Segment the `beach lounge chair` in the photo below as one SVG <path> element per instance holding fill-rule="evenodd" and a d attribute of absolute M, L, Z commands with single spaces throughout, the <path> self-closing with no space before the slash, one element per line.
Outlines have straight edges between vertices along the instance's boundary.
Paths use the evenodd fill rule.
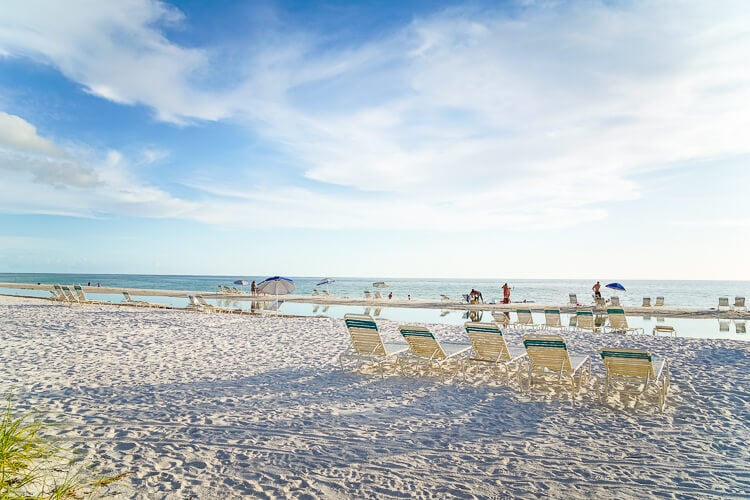
<path fill-rule="evenodd" d="M 746 334 L 746 322 L 743 320 L 735 320 L 735 330 L 737 334 Z"/>
<path fill-rule="evenodd" d="M 53 290 L 49 290 L 52 295 L 51 299 L 62 303 L 63 302 L 68 302 L 60 284 L 54 284 L 53 286 Z"/>
<path fill-rule="evenodd" d="M 655 302 L 654 306 L 657 307 L 663 307 L 664 305 L 664 297 L 662 296 L 658 296 L 655 298 Z"/>
<path fill-rule="evenodd" d="M 729 311 L 731 308 L 728 297 L 719 297 L 718 311 Z"/>
<path fill-rule="evenodd" d="M 319 296 L 320 294 L 318 290 L 317 289 L 313 289 L 312 294 L 314 296 Z"/>
<path fill-rule="evenodd" d="M 424 366 L 429 370 L 440 369 L 441 377 L 444 377 L 444 368 L 454 368 L 456 374 L 463 366 L 461 356 L 469 351 L 473 346 L 469 343 L 440 343 L 429 329 L 421 326 L 405 325 L 400 325 L 398 329 L 409 345 L 409 350 L 405 356 L 398 357 L 403 370 L 409 365 L 417 367 Z"/>
<path fill-rule="evenodd" d="M 526 357 L 526 351 L 524 347 L 508 347 L 502 330 L 495 323 L 467 322 L 464 326 L 473 348 L 473 353 L 464 359 L 464 376 L 466 372 L 466 367 L 477 364 L 489 365 L 495 370 L 502 368 L 507 382 L 509 378 L 511 366 L 519 367 L 521 360 Z"/>
<path fill-rule="evenodd" d="M 382 296 L 380 292 L 378 291 L 376 291 L 373 296 L 374 299 L 377 300 L 381 300 L 382 298 Z"/>
<path fill-rule="evenodd" d="M 734 310 L 737 312 L 743 312 L 747 311 L 747 308 L 745 304 L 745 297 L 735 297 L 734 306 Z"/>
<path fill-rule="evenodd" d="M 598 297 L 594 296 L 594 304 L 595 308 L 599 309 L 603 309 L 602 310 L 606 308 L 606 302 L 604 298 L 602 297 Z"/>
<path fill-rule="evenodd" d="M 326 297 L 330 297 L 331 296 L 328 290 L 323 290 L 322 295 L 322 296 Z"/>
<path fill-rule="evenodd" d="M 610 299 L 610 305 L 616 307 L 620 307 L 621 305 L 620 300 L 618 296 L 612 296 Z"/>
<path fill-rule="evenodd" d="M 507 326 L 510 322 L 510 318 L 509 313 L 507 313 L 499 311 L 494 311 L 490 314 L 492 314 L 493 320 L 494 321 L 499 324 L 502 324 Z"/>
<path fill-rule="evenodd" d="M 552 329 L 568 329 L 561 323 L 561 314 L 559 309 L 544 309 L 545 319 L 545 323 L 544 328 L 549 330 Z"/>
<path fill-rule="evenodd" d="M 534 324 L 532 314 L 530 309 L 516 309 L 517 321 L 512 324 L 512 326 L 518 326 L 522 328 L 529 327 L 533 329 L 537 328 L 538 325 Z"/>
<path fill-rule="evenodd" d="M 63 285 L 61 288 L 64 298 L 65 301 L 72 304 L 76 304 L 80 303 L 77 296 L 76 296 L 70 288 L 70 287 Z"/>
<path fill-rule="evenodd" d="M 730 320 L 726 319 L 721 319 L 721 318 L 718 320 L 719 324 L 719 332 L 722 333 L 728 333 L 730 328 Z"/>
<path fill-rule="evenodd" d="M 365 315 L 345 314 L 344 320 L 352 342 L 351 347 L 339 355 L 339 360 L 342 371 L 344 371 L 344 360 L 356 360 L 356 370 L 366 361 L 373 361 L 379 369 L 382 378 L 384 375 L 384 367 L 389 360 L 394 359 L 409 349 L 408 345 L 404 343 L 388 343 L 383 341 L 376 323 L 372 317 Z"/>
<path fill-rule="evenodd" d="M 619 308 L 609 308 L 607 311 L 609 319 L 609 332 L 625 333 L 636 332 L 644 333 L 643 328 L 632 328 L 628 325 L 626 316 L 623 309 Z"/>
<path fill-rule="evenodd" d="M 593 311 L 586 310 L 576 311 L 576 330 L 597 332 L 600 330 L 595 324 L 594 316 Z"/>
<path fill-rule="evenodd" d="M 643 297 L 642 302 L 642 307 L 651 307 L 651 301 L 650 297 Z"/>
<path fill-rule="evenodd" d="M 548 375 L 557 375 L 555 383 L 560 384 L 569 381 L 571 385 L 571 390 L 574 395 L 579 391 L 584 379 L 588 380 L 591 375 L 591 358 L 587 355 L 573 355 L 569 353 L 565 339 L 561 336 L 528 334 L 523 336 L 523 342 L 529 359 L 525 363 L 528 367 L 528 388 L 531 389 L 537 380 L 548 381 Z M 521 372 L 519 369 L 519 384 L 522 388 L 520 377 Z"/>
<path fill-rule="evenodd" d="M 664 334 L 669 335 L 676 337 L 676 330 L 673 326 L 665 325 L 655 325 L 652 331 L 652 335 L 656 336 L 660 334 Z"/>
<path fill-rule="evenodd" d="M 577 298 L 577 295 L 573 293 L 569 293 L 569 305 L 574 307 L 579 305 Z"/>
<path fill-rule="evenodd" d="M 208 303 L 202 295 L 195 295 L 195 300 L 204 310 L 212 312 L 225 313 L 229 313 L 242 312 L 240 308 L 236 308 L 236 309 L 217 306 Z"/>
<path fill-rule="evenodd" d="M 365 292 L 364 290 L 364 299 L 369 300 L 371 300 L 372 299 L 371 292 L 366 290 Z"/>
<path fill-rule="evenodd" d="M 442 294 L 440 295 L 441 301 L 450 301 L 451 299 L 448 295 Z"/>
<path fill-rule="evenodd" d="M 667 359 L 652 357 L 648 351 L 636 349 L 608 348 L 600 349 L 600 354 L 605 366 L 606 373 L 604 393 L 604 402 L 608 398 L 610 390 L 615 390 L 636 395 L 636 407 L 638 403 L 638 399 L 650 386 L 657 389 L 659 410 L 663 412 L 670 383 L 669 363 Z"/>
<path fill-rule="evenodd" d="M 85 293 L 80 285 L 74 285 L 74 290 L 78 299 L 79 303 L 94 304 L 110 304 L 110 302 L 104 301 L 94 300 L 88 299 Z"/>
<path fill-rule="evenodd" d="M 148 303 L 144 301 L 134 300 L 130 295 L 128 291 L 123 291 L 122 293 L 124 298 L 123 299 L 123 303 L 134 306 L 139 307 L 148 307 L 149 305 Z"/>

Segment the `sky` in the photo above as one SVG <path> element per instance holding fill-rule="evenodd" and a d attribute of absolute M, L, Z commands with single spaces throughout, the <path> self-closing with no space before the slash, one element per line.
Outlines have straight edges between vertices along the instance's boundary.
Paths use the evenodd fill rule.
<path fill-rule="evenodd" d="M 748 196 L 750 189 L 750 3 L 744 1 L 381 1 L 192 1 L 4 0 L 0 15 L 0 272 L 34 272 L 473 278 L 750 279 Z"/>

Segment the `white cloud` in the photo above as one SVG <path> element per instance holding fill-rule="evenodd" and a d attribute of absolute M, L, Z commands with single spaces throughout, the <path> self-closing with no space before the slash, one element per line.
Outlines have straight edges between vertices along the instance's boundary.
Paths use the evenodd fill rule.
<path fill-rule="evenodd" d="M 591 3 L 526 3 L 514 18 L 494 9 L 455 8 L 414 20 L 410 25 L 372 40 L 319 50 L 331 38 L 308 31 L 286 31 L 248 49 L 246 66 L 228 73 L 248 75 L 244 81 L 225 83 L 221 90 L 206 91 L 199 77 L 227 71 L 212 60 L 214 48 L 184 48 L 166 39 L 159 25 L 183 22 L 179 11 L 155 1 L 128 0 L 124 2 L 67 2 L 51 9 L 27 1 L 5 4 L 0 33 L 0 51 L 48 62 L 95 94 L 119 103 L 141 103 L 154 108 L 159 119 L 179 122 L 195 119 L 237 118 L 295 159 L 301 176 L 273 189 L 277 197 L 255 183 L 247 197 L 226 196 L 224 179 L 199 181 L 187 174 L 188 183 L 202 191 L 201 212 L 187 209 L 158 189 L 145 197 L 174 208 L 164 212 L 211 222 L 256 226 L 373 227 L 464 229 L 557 227 L 606 218 L 606 203 L 638 199 L 643 188 L 634 176 L 696 159 L 741 155 L 749 151 L 750 116 L 740 103 L 750 102 L 750 67 L 745 60 L 750 51 L 749 10 L 744 2 L 633 2 L 611 5 Z M 115 178 L 111 169 L 90 169 L 90 182 L 138 185 L 137 180 Z M 115 198 L 132 207 L 136 192 Z M 55 176 L 40 174 L 36 181 L 54 183 Z M 86 183 L 86 167 L 80 167 L 77 183 Z M 113 210 L 122 210 L 118 203 L 104 203 Z"/>
<path fill-rule="evenodd" d="M 179 217 L 195 209 L 195 204 L 175 197 L 136 178 L 128 161 L 115 151 L 108 152 L 104 158 L 90 158 L 90 152 L 65 150 L 48 139 L 38 135 L 34 126 L 14 115 L 0 114 L 0 175 L 4 181 L 0 185 L 0 211 L 11 213 L 38 213 L 89 217 L 105 214 L 112 214 L 147 217 Z"/>

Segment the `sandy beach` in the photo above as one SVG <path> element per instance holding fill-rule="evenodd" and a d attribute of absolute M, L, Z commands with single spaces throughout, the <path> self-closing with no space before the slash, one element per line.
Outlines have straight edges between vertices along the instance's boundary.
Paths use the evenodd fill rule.
<path fill-rule="evenodd" d="M 487 374 L 444 382 L 435 377 L 407 377 L 390 371 L 384 379 L 368 371 L 341 373 L 337 357 L 350 343 L 341 319 L 242 316 L 97 305 L 69 307 L 40 300 L 2 296 L 0 306 L 0 390 L 13 393 L 17 409 L 32 409 L 53 425 L 46 431 L 82 453 L 83 461 L 106 473 L 129 473 L 123 480 L 98 490 L 96 495 L 123 498 L 234 498 L 244 496 L 267 498 L 412 498 L 459 497 L 644 498 L 653 496 L 746 498 L 750 489 L 750 395 L 750 343 L 735 341 L 565 332 L 571 350 L 594 357 L 594 378 L 574 399 L 559 389 L 544 386 L 526 394 Z M 635 407 L 633 397 L 613 395 L 603 407 L 597 399 L 596 379 L 605 373 L 596 351 L 605 346 L 642 348 L 671 360 L 672 384 L 665 413 L 659 413 L 652 395 Z M 466 341 L 461 327 L 428 324 L 441 341 Z M 395 322 L 378 322 L 387 341 L 400 341 Z M 520 345 L 521 331 L 508 331 L 508 342 Z"/>

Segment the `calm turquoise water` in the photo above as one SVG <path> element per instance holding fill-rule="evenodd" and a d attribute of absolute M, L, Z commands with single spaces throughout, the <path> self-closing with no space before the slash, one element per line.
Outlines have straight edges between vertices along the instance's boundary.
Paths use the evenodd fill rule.
<path fill-rule="evenodd" d="M 35 283 L 87 284 L 126 288 L 161 289 L 214 292 L 219 284 L 230 286 L 237 279 L 262 281 L 266 277 L 252 276 L 177 276 L 131 275 L 19 274 L 0 273 L 0 282 Z M 729 297 L 732 303 L 735 296 L 750 296 L 750 281 L 630 281 L 623 283 L 628 291 L 617 294 L 624 305 L 641 306 L 643 296 L 664 296 L 667 305 L 706 308 L 717 307 L 719 295 Z M 339 296 L 362 297 L 364 290 L 375 291 L 371 284 L 376 281 L 386 281 L 390 286 L 380 292 L 393 292 L 395 297 L 405 298 L 408 293 L 415 299 L 436 300 L 444 293 L 456 299 L 473 287 L 482 291 L 487 301 L 500 297 L 502 282 L 491 280 L 464 280 L 364 278 L 335 278 L 336 282 L 328 287 L 331 293 Z M 307 316 L 318 315 L 341 319 L 347 313 L 370 314 L 378 318 L 407 322 L 441 323 L 459 326 L 469 320 L 469 311 L 438 310 L 423 308 L 386 308 L 282 302 L 279 308 L 282 313 Z M 679 337 L 748 339 L 745 321 L 734 320 L 664 318 L 653 316 L 628 316 L 630 326 L 643 328 L 648 335 L 656 324 L 666 324 L 676 327 Z M 580 303 L 591 303 L 591 280 L 518 280 L 510 283 L 513 288 L 512 299 L 518 301 L 525 300 L 548 304 L 564 304 L 568 302 L 568 293 L 577 293 Z M 316 285 L 323 277 L 310 278 L 293 278 L 297 286 L 294 294 L 311 294 L 314 288 L 325 289 Z M 207 295 L 208 302 L 221 306 L 249 310 L 254 304 L 249 300 L 213 299 Z M 187 298 L 142 297 L 151 302 L 159 302 L 178 307 L 187 306 Z M 49 292 L 0 288 L 0 293 L 15 295 L 49 296 Z M 88 293 L 88 298 L 119 303 L 123 300 L 121 295 Z M 473 319 L 492 321 L 490 311 L 480 312 Z M 535 322 L 544 323 L 543 313 L 534 313 Z M 563 322 L 568 322 L 568 315 L 563 314 Z M 516 320 L 513 312 L 510 319 Z"/>
<path fill-rule="evenodd" d="M 602 284 L 619 280 L 628 291 L 615 293 L 602 287 L 604 297 L 617 295 L 624 306 L 640 306 L 644 297 L 651 297 L 653 303 L 656 296 L 664 296 L 667 306 L 707 308 L 716 307 L 720 296 L 729 297 L 732 302 L 735 296 L 750 297 L 750 281 L 690 281 L 640 280 L 626 281 L 613 278 L 599 278 Z M 93 274 L 24 274 L 0 273 L 0 282 L 35 283 L 87 284 L 126 288 L 187 290 L 195 291 L 214 292 L 219 284 L 232 286 L 233 281 L 240 279 L 262 281 L 266 276 L 111 275 Z M 330 277 L 337 280 L 327 288 L 333 295 L 351 297 L 362 297 L 365 290 L 373 291 L 372 282 L 384 281 L 391 285 L 386 289 L 381 289 L 381 293 L 393 292 L 395 298 L 405 298 L 410 294 L 414 299 L 437 300 L 443 293 L 456 300 L 474 288 L 481 290 L 486 301 L 502 298 L 502 280 L 475 280 L 411 279 L 379 277 L 367 278 L 344 278 Z M 547 304 L 567 304 L 569 293 L 576 293 L 580 303 L 590 304 L 592 280 L 514 280 L 509 282 L 512 289 L 511 300 L 515 302 L 530 301 Z M 315 285 L 325 277 L 292 277 L 297 287 L 294 294 L 311 294 L 314 288 L 326 289 Z"/>

